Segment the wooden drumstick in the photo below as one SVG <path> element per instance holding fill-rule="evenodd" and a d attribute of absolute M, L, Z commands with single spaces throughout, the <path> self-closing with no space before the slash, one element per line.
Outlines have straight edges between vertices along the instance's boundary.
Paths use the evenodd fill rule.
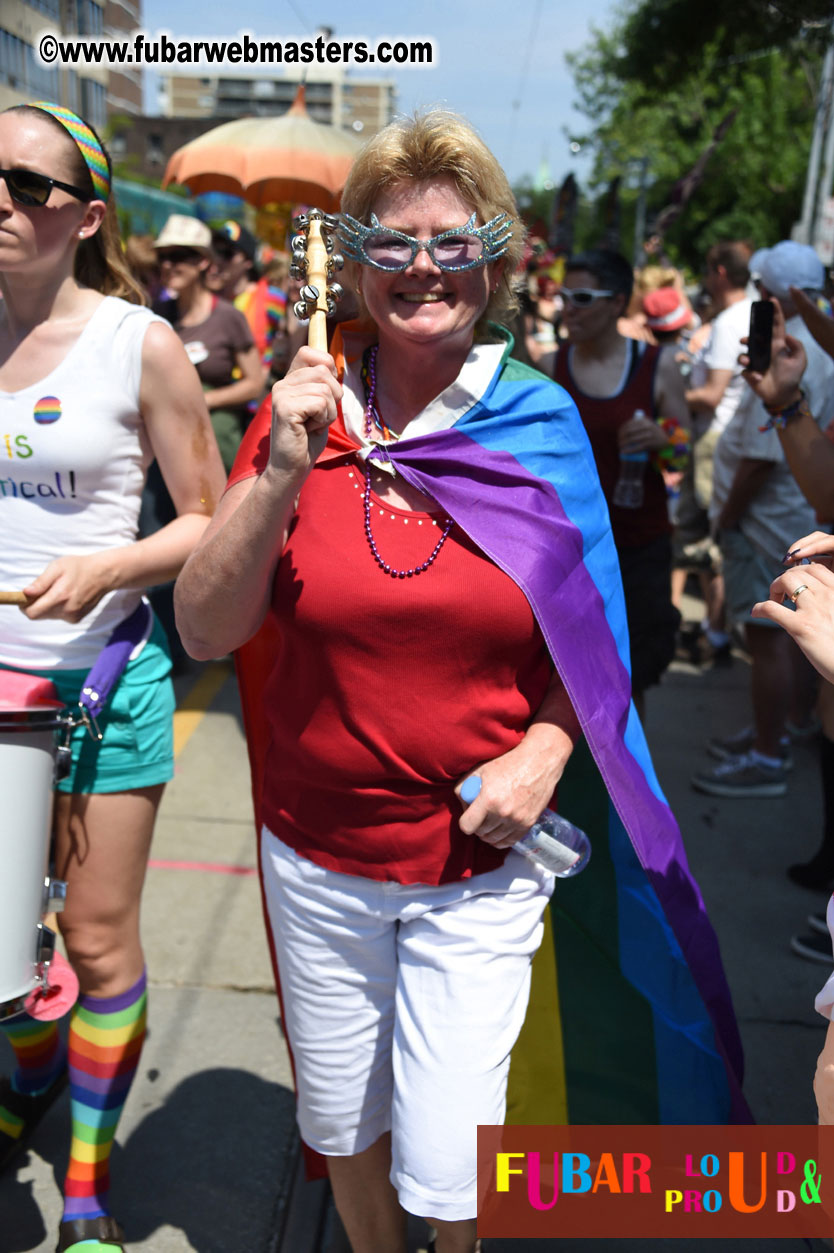
<path fill-rule="evenodd" d="M 328 349 L 326 320 L 327 314 L 327 269 L 328 253 L 322 230 L 322 218 L 311 216 L 307 230 L 307 271 L 306 280 L 308 285 L 314 287 L 318 293 L 315 309 L 309 318 L 308 346 L 327 352 Z"/>
<path fill-rule="evenodd" d="M 0 591 L 0 604 L 20 605 L 24 605 L 28 603 L 28 597 L 21 591 Z"/>

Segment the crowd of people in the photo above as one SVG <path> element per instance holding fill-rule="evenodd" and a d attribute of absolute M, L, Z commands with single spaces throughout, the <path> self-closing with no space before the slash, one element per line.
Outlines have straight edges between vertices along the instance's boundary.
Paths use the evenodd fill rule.
<path fill-rule="evenodd" d="M 809 863 L 789 866 L 788 875 L 799 885 L 823 890 L 834 877 L 832 718 L 829 693 L 787 630 L 774 630 L 772 619 L 753 614 L 795 540 L 834 518 L 834 499 L 821 461 L 814 457 L 834 419 L 834 363 L 814 332 L 813 313 L 828 318 L 826 272 L 814 249 L 790 240 L 756 250 L 747 241 L 717 241 L 706 253 L 700 291 L 688 293 L 680 272 L 652 264 L 635 276 L 620 254 L 602 252 L 569 258 L 562 268 L 560 337 L 549 361 L 539 358 L 576 399 L 589 435 L 610 510 L 628 608 L 635 696 L 662 673 L 674 653 L 699 663 L 730 664 L 733 645 L 743 645 L 750 660 L 751 723 L 711 739 L 705 747 L 715 763 L 694 773 L 693 788 L 710 795 L 740 799 L 786 795 L 795 744 L 818 744 L 825 802 L 822 847 Z M 768 415 L 740 360 L 754 300 L 777 300 L 788 338 L 802 343 L 804 409 L 785 432 Z M 640 507 L 623 509 L 614 495 L 624 453 L 637 446 L 632 433 L 642 431 L 659 473 L 647 473 Z M 694 577 L 705 608 L 703 621 L 676 624 L 685 588 Z M 821 925 L 817 936 L 793 942 L 801 955 L 830 959 L 826 928 Z M 654 673 L 646 674 L 639 655 L 643 639 Z M 794 447 L 797 430 L 804 431 L 803 460 Z M 678 465 L 671 458 L 676 447 L 685 453 Z"/>
<path fill-rule="evenodd" d="M 746 1121 L 739 1040 L 717 944 L 686 862 L 681 834 L 657 784 L 642 727 L 649 692 L 678 653 L 721 666 L 742 646 L 750 658 L 750 725 L 708 742 L 714 764 L 693 774 L 693 788 L 736 800 L 785 795 L 795 744 L 818 744 L 824 795 L 820 851 L 787 871 L 796 884 L 824 892 L 834 878 L 834 538 L 834 332 L 823 265 L 806 245 L 715 240 L 697 290 L 669 265 L 633 266 L 607 247 L 564 256 L 529 250 L 513 195 L 498 162 L 464 120 L 438 110 L 384 128 L 357 158 L 343 194 L 340 232 L 352 320 L 332 325 L 329 351 L 308 347 L 285 257 L 262 246 L 245 223 L 171 215 L 155 239 L 119 241 L 108 154 L 95 131 L 70 110 L 44 102 L 0 112 L 0 409 L 13 462 L 0 496 L 0 586 L 17 590 L 20 606 L 0 606 L 0 668 L 49 684 L 67 707 L 97 686 L 95 716 L 73 730 L 70 772 L 57 784 L 52 859 L 68 893 L 59 928 L 81 991 L 65 1039 L 56 1022 L 23 1013 L 0 1019 L 15 1065 L 0 1085 L 0 1168 L 13 1164 L 46 1111 L 69 1084 L 73 1130 L 57 1251 L 126 1247 L 109 1205 L 109 1154 L 142 1050 L 147 992 L 138 909 L 156 813 L 173 770 L 171 665 L 236 653 L 252 762 L 262 879 L 305 1145 L 326 1162 L 337 1207 L 355 1253 L 404 1253 L 406 1212 L 429 1220 L 437 1253 L 476 1251 L 475 1126 L 504 1120 L 510 1053 L 521 1030 L 555 876 L 513 847 L 579 777 L 593 820 L 591 874 L 629 895 L 628 919 L 584 917 L 572 962 L 624 946 L 609 977 L 656 1027 L 654 1047 L 676 1061 L 636 1088 L 631 1121 Z M 744 351 L 753 298 L 774 303 L 770 366 L 753 372 Z M 832 961 L 823 928 L 793 941 L 801 956 Z M 582 1007 L 590 1032 L 621 1038 L 604 1005 Z M 680 621 L 690 578 L 704 601 L 703 622 Z M 129 645 L 103 683 L 100 662 L 116 640 Z M 595 1086 L 595 1074 L 567 1066 L 567 1084 Z M 629 961 L 628 945 L 653 952 L 650 964 Z"/>

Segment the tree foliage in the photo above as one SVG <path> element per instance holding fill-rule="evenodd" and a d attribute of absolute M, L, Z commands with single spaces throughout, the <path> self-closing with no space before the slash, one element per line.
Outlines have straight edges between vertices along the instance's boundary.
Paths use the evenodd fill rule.
<path fill-rule="evenodd" d="M 673 90 L 682 76 L 697 73 L 703 48 L 710 47 L 718 61 L 728 62 L 773 48 L 786 48 L 800 38 L 810 45 L 824 43 L 834 10 L 831 0 L 715 0 L 700 0 L 696 5 L 689 0 L 651 0 L 632 9 L 623 20 L 621 45 L 621 73 L 629 79 L 640 81 L 653 90 Z"/>
<path fill-rule="evenodd" d="M 626 6 L 612 30 L 596 31 L 584 50 L 569 57 L 580 108 L 591 124 L 583 140 L 594 152 L 593 186 L 600 189 L 619 173 L 624 178 L 624 222 L 626 229 L 636 201 L 636 172 L 644 158 L 647 166 L 649 219 L 664 207 L 677 180 L 687 173 L 712 142 L 720 122 L 732 113 L 733 121 L 708 161 L 703 180 L 665 238 L 672 259 L 697 271 L 707 247 L 717 238 L 749 238 L 758 246 L 786 237 L 800 214 L 822 56 L 821 31 L 827 35 L 829 27 L 803 29 L 793 0 L 780 0 L 779 6 L 743 0 L 730 7 L 725 0 L 645 0 Z M 803 0 L 804 15 L 812 6 L 822 0 Z"/>

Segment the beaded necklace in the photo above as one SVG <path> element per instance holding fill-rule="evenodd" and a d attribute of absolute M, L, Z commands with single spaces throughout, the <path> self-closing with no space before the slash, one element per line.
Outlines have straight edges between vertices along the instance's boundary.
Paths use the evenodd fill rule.
<path fill-rule="evenodd" d="M 426 571 L 435 561 L 454 524 L 452 519 L 447 518 L 440 538 L 425 562 L 407 570 L 398 570 L 385 561 L 379 552 L 373 536 L 371 524 L 371 469 L 370 458 L 365 458 L 365 486 L 363 494 L 364 528 L 372 556 L 381 570 L 392 577 L 401 579 L 415 577 Z M 365 422 L 365 435 L 368 440 L 375 425 L 385 439 L 391 438 L 392 434 L 380 417 L 375 407 L 376 385 L 376 362 L 379 345 L 374 345 L 366 354 L 362 373 L 366 391 Z"/>

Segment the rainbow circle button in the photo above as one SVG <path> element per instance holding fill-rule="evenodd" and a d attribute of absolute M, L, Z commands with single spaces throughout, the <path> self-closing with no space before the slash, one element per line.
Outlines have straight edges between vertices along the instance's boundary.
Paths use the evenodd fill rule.
<path fill-rule="evenodd" d="M 34 410 L 34 418 L 36 423 L 46 425 L 50 424 L 56 421 L 61 417 L 62 411 L 61 403 L 58 397 L 51 396 L 47 396 L 40 399 L 35 403 Z"/>

